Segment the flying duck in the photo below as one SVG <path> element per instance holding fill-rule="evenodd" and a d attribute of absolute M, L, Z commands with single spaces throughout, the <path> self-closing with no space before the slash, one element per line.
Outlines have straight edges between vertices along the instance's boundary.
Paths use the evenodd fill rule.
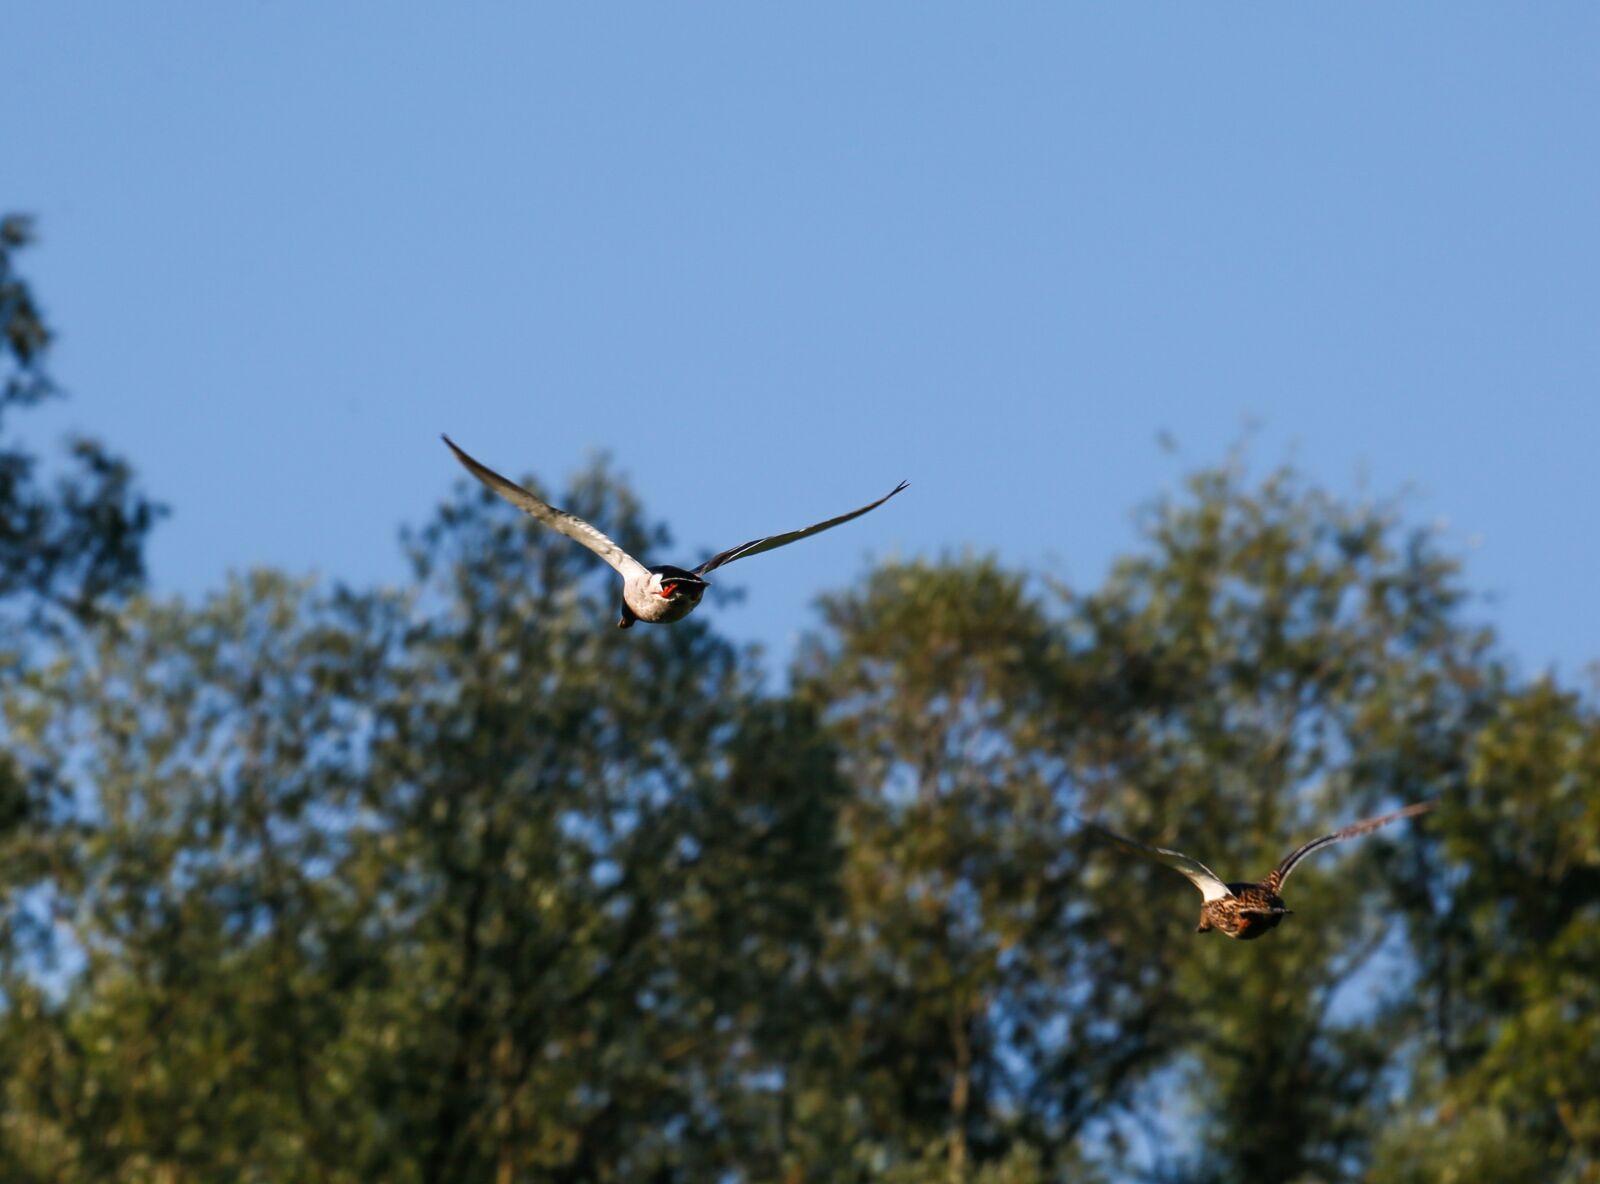
<path fill-rule="evenodd" d="M 871 511 L 907 487 L 905 480 L 884 496 L 851 512 L 798 530 L 758 538 L 716 554 L 693 570 L 671 565 L 645 566 L 603 533 L 576 516 L 551 505 L 477 461 L 444 435 L 443 439 L 462 465 L 495 494 L 557 531 L 588 548 L 617 571 L 623 580 L 623 603 L 617 627 L 627 629 L 637 621 L 662 625 L 683 619 L 698 606 L 709 583 L 702 577 L 726 563 L 781 547 L 842 524 Z"/>
<path fill-rule="evenodd" d="M 1179 852 L 1138 842 L 1087 822 L 1085 829 L 1131 852 L 1149 857 L 1180 871 L 1201 891 L 1204 901 L 1196 933 L 1216 929 L 1230 937 L 1245 940 L 1257 939 L 1277 926 L 1293 910 L 1287 909 L 1279 893 L 1285 880 L 1303 858 L 1322 847 L 1373 831 L 1399 819 L 1429 812 L 1437 803 L 1427 800 L 1381 816 L 1369 818 L 1307 842 L 1285 857 L 1277 867 L 1258 883 L 1225 883 L 1201 862 Z"/>

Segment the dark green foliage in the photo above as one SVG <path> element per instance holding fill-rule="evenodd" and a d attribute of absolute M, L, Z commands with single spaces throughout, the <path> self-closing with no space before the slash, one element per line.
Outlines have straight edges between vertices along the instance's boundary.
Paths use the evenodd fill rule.
<path fill-rule="evenodd" d="M 1439 813 L 1442 847 L 1433 859 L 1411 863 L 1406 888 L 1432 1022 L 1413 1112 L 1438 1115 L 1437 1127 L 1395 1133 L 1380 1159 L 1382 1180 L 1426 1179 L 1431 1161 L 1461 1162 L 1485 1150 L 1485 1130 L 1496 1132 L 1485 1180 L 1531 1179 L 1592 1182 L 1600 1179 L 1600 720 L 1591 701 L 1542 680 L 1500 697 L 1493 715 L 1471 740 L 1465 782 Z M 1446 894 L 1434 887 L 1439 878 L 1451 884 Z"/>
<path fill-rule="evenodd" d="M 82 438 L 71 441 L 69 473 L 50 487 L 39 479 L 39 458 L 4 442 L 11 412 L 59 394 L 44 366 L 52 334 L 29 285 L 16 269 L 15 256 L 33 240 L 31 220 L 15 215 L 0 217 L 0 610 L 33 626 L 60 628 L 63 616 L 83 619 L 107 598 L 129 591 L 142 578 L 142 542 L 161 511 L 135 491 L 127 465 L 93 440 Z"/>
<path fill-rule="evenodd" d="M 1544 683 L 1517 689 L 1460 614 L 1455 569 L 1384 510 L 1340 505 L 1280 474 L 1254 487 L 1219 469 L 1151 513 L 1148 546 L 1093 593 L 1043 589 L 983 558 L 890 565 L 827 600 L 786 695 L 763 693 L 759 671 L 698 620 L 624 635 L 610 626 L 615 587 L 586 554 L 473 492 L 414 538 L 412 586 L 388 593 L 326 592 L 262 572 L 195 606 L 133 602 L 81 646 L 4 684 L 12 757 L 32 778 L 7 837 L 4 1175 L 19 1180 L 751 1181 L 1436 1179 L 1478 1161 L 1485 1179 L 1589 1179 L 1594 1166 L 1598 728 L 1587 700 Z M 1228 875 L 1258 877 L 1300 840 L 1392 801 L 1441 798 L 1437 816 L 1313 857 L 1288 886 L 1295 917 L 1258 944 L 1192 934 L 1199 897 L 1172 871 L 1083 839 L 1078 816 L 1190 849 Z M 646 532 L 626 491 L 600 469 L 563 500 L 637 544 Z M 1180 1141 L 1151 1131 L 1160 1106 Z"/>
<path fill-rule="evenodd" d="M 1020 577 L 980 560 L 880 568 L 861 592 L 832 597 L 823 605 L 827 631 L 804 659 L 800 695 L 827 712 L 856 795 L 843 815 L 845 911 L 834 926 L 828 954 L 840 1010 L 851 1022 L 831 1035 L 810 1121 L 830 1145 L 891 1162 L 918 1159 L 939 1146 L 952 1168 L 1002 1159 L 1031 1146 L 1043 1171 L 1065 1170 L 1078 1156 L 1077 1138 L 1090 1118 L 1124 1095 L 1157 1060 L 1171 1036 L 1172 998 L 1162 983 L 1139 982 L 1142 958 L 1112 944 L 1084 895 L 1056 727 L 1065 661 L 1057 628 Z M 837 1154 L 816 1147 L 817 1179 L 844 1178 Z"/>

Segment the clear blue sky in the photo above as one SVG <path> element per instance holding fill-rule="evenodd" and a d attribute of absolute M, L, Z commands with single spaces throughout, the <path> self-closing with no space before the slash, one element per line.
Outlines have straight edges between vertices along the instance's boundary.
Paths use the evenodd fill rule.
<path fill-rule="evenodd" d="M 859 504 L 906 476 L 914 488 L 865 521 L 728 571 L 750 596 L 720 613 L 726 630 L 787 657 L 817 591 L 857 577 L 868 559 L 972 547 L 1088 584 L 1135 538 L 1129 511 L 1194 465 L 1219 459 L 1254 420 L 1257 464 L 1290 458 L 1337 491 L 1417 489 L 1417 520 L 1446 519 L 1491 619 L 1530 672 L 1553 662 L 1572 675 L 1600 652 L 1600 9 L 1592 4 L 566 5 L 384 3 L 14 5 L 4 19 L 0 208 L 37 213 L 44 241 L 24 262 L 61 334 L 54 367 L 74 397 L 57 411 L 16 421 L 36 438 L 82 427 L 115 443 L 173 510 L 150 551 L 157 588 L 192 593 L 216 586 L 227 569 L 267 563 L 365 581 L 398 578 L 397 527 L 422 521 L 459 473 L 436 437 L 444 429 L 496 467 L 560 483 L 594 450 L 607 450 L 678 537 L 677 561 Z"/>

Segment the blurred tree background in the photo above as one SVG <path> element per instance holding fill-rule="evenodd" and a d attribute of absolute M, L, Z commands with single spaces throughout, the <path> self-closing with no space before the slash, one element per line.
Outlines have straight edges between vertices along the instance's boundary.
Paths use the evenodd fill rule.
<path fill-rule="evenodd" d="M 714 609 L 672 628 L 615 631 L 613 573 L 463 481 L 432 522 L 405 537 L 414 577 L 401 589 L 349 589 L 257 570 L 195 604 L 141 596 L 141 543 L 159 514 L 111 452 L 77 440 L 56 483 L 0 435 L 0 884 L 0 1178 L 22 1182 L 374 1181 L 947 1182 L 1600 1181 L 1600 721 L 1592 691 L 1518 678 L 1474 614 L 1455 561 L 1395 506 L 1336 499 L 1287 470 L 1254 480 L 1234 461 L 1202 472 L 1145 513 L 1142 545 L 1096 589 L 1065 588 L 979 555 L 885 565 L 828 597 L 784 687 L 716 632 Z M 1261 875 L 1301 839 L 1394 804 L 1431 797 L 1437 814 L 1316 857 L 1295 875 L 1292 921 L 1255 944 L 1193 935 L 1198 895 L 1172 871 L 1083 840 L 1080 817 L 1195 853 L 1230 878 Z M 31 231 L 13 217 L 0 224 L 1 421 L 56 392 L 44 367 L 51 331 L 16 261 Z M 597 466 L 558 499 L 638 547 L 666 541 L 622 481 Z"/>

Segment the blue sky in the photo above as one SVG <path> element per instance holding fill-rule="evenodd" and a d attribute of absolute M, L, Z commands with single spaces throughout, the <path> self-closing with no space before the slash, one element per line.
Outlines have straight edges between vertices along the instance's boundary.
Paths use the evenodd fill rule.
<path fill-rule="evenodd" d="M 391 3 L 24 5 L 6 14 L 0 208 L 38 214 L 44 242 L 22 261 L 61 334 L 54 367 L 73 400 L 17 423 L 40 440 L 80 427 L 114 442 L 172 510 L 149 555 L 157 588 L 193 594 L 257 562 L 365 581 L 399 578 L 398 527 L 423 520 L 459 473 L 436 437 L 443 429 L 495 467 L 560 483 L 603 449 L 676 532 L 676 561 L 851 508 L 909 477 L 914 488 L 867 520 L 728 571 L 750 596 L 718 611 L 728 632 L 787 658 L 818 591 L 850 582 L 871 559 L 975 549 L 1085 584 L 1134 543 L 1133 508 L 1252 432 L 1256 465 L 1290 459 L 1339 492 L 1413 490 L 1416 521 L 1444 520 L 1493 621 L 1529 673 L 1553 663 L 1570 675 L 1600 656 L 1600 8 L 1587 4 L 628 6 Z"/>

